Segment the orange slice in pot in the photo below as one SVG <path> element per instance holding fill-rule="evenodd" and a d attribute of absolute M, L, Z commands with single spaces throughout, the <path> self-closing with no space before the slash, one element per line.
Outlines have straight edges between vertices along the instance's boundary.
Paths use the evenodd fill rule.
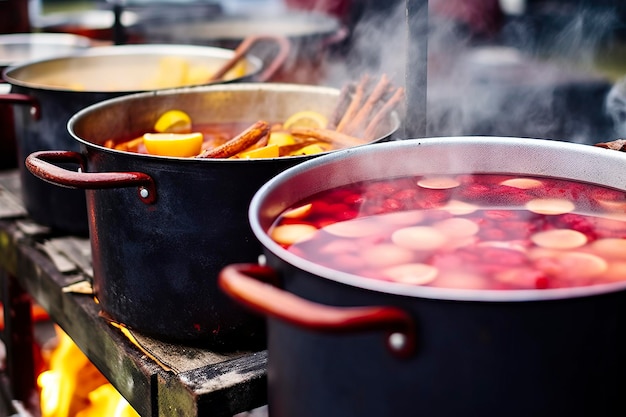
<path fill-rule="evenodd" d="M 143 135 L 144 144 L 148 153 L 155 155 L 177 157 L 190 157 L 198 155 L 201 151 L 201 147 L 203 142 L 203 136 L 201 132 L 180 134 L 174 133 L 147 133 Z"/>
<path fill-rule="evenodd" d="M 189 115 L 183 111 L 179 110 L 169 110 L 162 114 L 157 120 L 154 126 L 155 131 L 159 133 L 190 133 L 192 126 L 191 119 Z"/>
<path fill-rule="evenodd" d="M 289 129 L 295 127 L 304 127 L 321 128 L 325 128 L 328 124 L 328 119 L 323 114 L 313 111 L 306 110 L 295 113 L 286 120 L 283 125 L 285 129 Z"/>

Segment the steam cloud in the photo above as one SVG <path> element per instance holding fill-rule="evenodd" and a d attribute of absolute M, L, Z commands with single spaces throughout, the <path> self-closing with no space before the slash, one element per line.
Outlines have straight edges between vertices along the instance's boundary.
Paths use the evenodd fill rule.
<path fill-rule="evenodd" d="M 442 16 L 429 15 L 428 63 L 427 136 L 490 135 L 544 138 L 586 143 L 595 143 L 613 138 L 617 133 L 613 119 L 607 111 L 606 99 L 614 81 L 600 74 L 594 69 L 599 52 L 610 45 L 611 35 L 620 22 L 614 10 L 600 7 L 565 6 L 561 1 L 553 8 L 548 1 L 543 8 L 529 9 L 529 14 L 507 18 L 498 35 L 488 39 L 478 39 L 458 24 Z M 407 66 L 407 51 L 415 52 L 407 34 L 407 9 L 404 1 L 399 1 L 393 8 L 380 12 L 364 13 L 353 29 L 350 49 L 336 62 L 331 62 L 324 83 L 339 86 L 363 73 L 387 73 L 398 85 L 404 81 L 410 86 L 411 68 Z M 406 118 L 413 117 L 410 99 L 406 111 Z"/>

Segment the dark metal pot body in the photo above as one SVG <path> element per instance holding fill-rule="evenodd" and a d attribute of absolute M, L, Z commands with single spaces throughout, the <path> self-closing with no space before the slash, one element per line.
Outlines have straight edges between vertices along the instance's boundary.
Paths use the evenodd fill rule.
<path fill-rule="evenodd" d="M 0 35 L 0 72 L 10 66 L 58 55 L 64 55 L 91 47 L 88 38 L 70 34 L 40 33 L 18 33 L 12 34 Z M 14 120 L 12 104 L 0 104 L 0 111 L 0 149 L 0 169 L 13 169 L 18 167 L 17 149 L 14 128 Z M 10 85 L 0 81 L 0 94 L 6 94 L 10 92 Z"/>
<path fill-rule="evenodd" d="M 217 48 L 182 45 L 127 45 L 92 48 L 80 53 L 25 63 L 7 68 L 4 73 L 4 79 L 11 84 L 10 94 L 0 95 L 0 103 L 13 103 L 15 134 L 19 161 L 23 161 L 32 152 L 43 150 L 63 150 L 80 151 L 80 145 L 67 132 L 67 122 L 73 114 L 95 103 L 123 95 L 139 92 L 146 78 L 158 68 L 159 59 L 168 56 L 182 57 L 193 62 L 226 62 L 234 53 L 229 50 Z M 61 231 L 83 235 L 88 233 L 87 213 L 84 191 L 52 186 L 35 178 L 19 163 L 25 207 L 32 219 L 41 224 Z M 261 68 L 260 60 L 250 56 L 247 75 L 235 81 L 249 81 Z M 81 90 L 71 90 L 74 85 L 81 85 Z"/>
<path fill-rule="evenodd" d="M 95 293 L 104 312 L 112 318 L 137 331 L 165 339 L 205 343 L 212 346 L 227 348 L 234 346 L 239 348 L 264 341 L 264 323 L 232 302 L 217 289 L 216 277 L 221 268 L 230 263 L 255 261 L 262 252 L 262 248 L 251 232 L 247 217 L 247 208 L 255 191 L 276 174 L 311 157 L 276 158 L 255 160 L 174 158 L 116 151 L 102 146 L 104 141 L 150 130 L 160 114 L 172 108 L 183 110 L 198 124 L 245 121 L 252 123 L 257 120 L 280 121 L 299 110 L 310 109 L 330 115 L 339 96 L 338 90 L 324 87 L 263 83 L 242 83 L 129 95 L 102 102 L 81 111 L 69 121 L 68 128 L 82 149 L 84 175 L 77 174 L 78 182 L 52 179 L 59 184 L 87 188 L 87 202 L 92 250 Z M 104 184 L 80 179 L 92 173 L 97 179 L 118 173 L 137 173 L 149 180 L 125 187 L 119 180 Z M 395 116 L 380 138 L 387 137 L 399 126 Z M 146 198 L 141 198 L 141 192 L 147 192 Z"/>
<path fill-rule="evenodd" d="M 582 180 L 626 190 L 626 154 L 585 145 L 534 139 L 467 137 L 399 141 L 341 152 L 304 163 L 277 176 L 260 189 L 252 201 L 249 214 L 252 229 L 265 248 L 269 270 L 248 266 L 244 282 L 260 284 L 231 286 L 235 281 L 223 271 L 219 281 L 238 300 L 268 315 L 268 353 L 269 410 L 271 417 L 366 416 L 424 415 L 429 416 L 622 416 L 626 411 L 623 393 L 626 388 L 626 283 L 561 290 L 500 291 L 440 289 L 415 286 L 400 286 L 329 270 L 285 251 L 268 237 L 266 231 L 281 210 L 315 192 L 361 180 L 385 178 L 408 174 L 483 172 L 534 174 Z M 282 289 L 262 284 L 251 277 L 258 275 L 267 280 L 276 273 Z M 402 335 L 413 343 L 395 344 L 390 332 Z M 275 306 L 290 305 L 287 311 L 276 311 Z M 333 176 L 319 177 L 323 172 L 333 172 Z"/>

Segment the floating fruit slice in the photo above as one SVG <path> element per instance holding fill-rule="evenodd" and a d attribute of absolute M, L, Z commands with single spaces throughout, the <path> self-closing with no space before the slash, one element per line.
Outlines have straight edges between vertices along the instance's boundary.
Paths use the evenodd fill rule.
<path fill-rule="evenodd" d="M 526 178 L 514 178 L 512 179 L 504 180 L 499 184 L 502 185 L 522 189 L 529 189 L 541 187 L 544 183 L 536 179 Z"/>
<path fill-rule="evenodd" d="M 400 265 L 384 269 L 382 272 L 386 277 L 395 282 L 413 285 L 424 285 L 433 281 L 439 273 L 438 268 L 430 265 L 419 263 L 408 264 Z"/>
<path fill-rule="evenodd" d="M 449 177 L 429 177 L 421 179 L 417 182 L 417 185 L 423 188 L 432 189 L 449 189 L 457 187 L 461 184 L 459 181 L 453 178 Z"/>
<path fill-rule="evenodd" d="M 414 226 L 400 229 L 394 232 L 391 237 L 392 241 L 399 246 L 414 250 L 424 251 L 437 249 L 445 245 L 449 238 L 442 232 L 433 227 L 421 226 Z"/>
<path fill-rule="evenodd" d="M 303 147 L 297 150 L 290 153 L 289 155 L 293 156 L 304 155 L 312 155 L 321 153 L 327 151 L 319 144 L 312 144 Z"/>
<path fill-rule="evenodd" d="M 289 117 L 283 124 L 284 129 L 290 129 L 294 127 L 302 127 L 325 128 L 328 124 L 328 119 L 323 114 L 313 111 L 304 111 L 298 112 Z"/>
<path fill-rule="evenodd" d="M 562 268 L 565 276 L 575 279 L 586 278 L 592 278 L 603 274 L 608 268 L 608 263 L 603 258 L 589 253 L 577 252 L 567 252 L 558 255 L 557 261 Z"/>
<path fill-rule="evenodd" d="M 405 264 L 414 260 L 414 252 L 409 249 L 403 248 L 391 243 L 387 243 L 385 244 L 379 244 L 363 250 L 361 253 L 362 258 L 366 264 L 375 267 L 390 267 L 394 265 Z"/>
<path fill-rule="evenodd" d="M 356 219 L 338 222 L 329 225 L 324 227 L 323 230 L 335 236 L 353 238 L 369 236 L 383 232 L 386 228 L 384 225 L 374 220 L 367 218 L 359 218 L 361 219 Z"/>
<path fill-rule="evenodd" d="M 310 213 L 312 206 L 313 205 L 309 203 L 289 210 L 283 213 L 282 216 L 288 218 L 300 218 L 305 216 Z"/>
<path fill-rule="evenodd" d="M 451 200 L 444 206 L 440 208 L 445 210 L 454 215 L 462 215 L 474 213 L 478 208 L 478 206 L 472 204 L 457 200 Z"/>
<path fill-rule="evenodd" d="M 143 141 L 148 153 L 155 155 L 177 157 L 190 157 L 198 155 L 201 151 L 203 140 L 203 133 L 194 133 L 179 134 L 175 133 L 147 133 L 143 135 Z"/>
<path fill-rule="evenodd" d="M 278 226 L 271 231 L 271 237 L 279 244 L 289 245 L 304 241 L 309 239 L 316 233 L 318 229 L 311 225 L 303 224 L 290 224 Z"/>
<path fill-rule="evenodd" d="M 544 248 L 553 249 L 571 249 L 581 247 L 587 243 L 587 237 L 583 233 L 569 229 L 554 229 L 533 234 L 529 239 L 536 245 Z"/>
<path fill-rule="evenodd" d="M 626 260 L 626 239 L 616 238 L 603 238 L 595 241 L 590 245 L 590 249 L 594 252 L 606 258 L 618 259 L 622 260 Z"/>
<path fill-rule="evenodd" d="M 525 206 L 527 210 L 538 214 L 555 215 L 563 214 L 572 212 L 576 207 L 572 201 L 565 199 L 541 198 L 539 199 L 534 199 L 527 202 Z"/>
<path fill-rule="evenodd" d="M 271 132 L 268 141 L 268 145 L 272 145 L 283 146 L 295 144 L 296 142 L 294 138 L 290 133 L 279 131 L 274 131 L 276 132 Z"/>
<path fill-rule="evenodd" d="M 248 151 L 242 152 L 237 155 L 236 154 L 236 158 L 245 159 L 274 158 L 277 158 L 279 155 L 279 149 L 278 145 L 268 145 L 255 149 Z"/>
<path fill-rule="evenodd" d="M 180 110 L 169 110 L 161 115 L 157 120 L 154 126 L 155 131 L 161 133 L 190 133 L 192 128 L 191 118 L 188 114 Z"/>

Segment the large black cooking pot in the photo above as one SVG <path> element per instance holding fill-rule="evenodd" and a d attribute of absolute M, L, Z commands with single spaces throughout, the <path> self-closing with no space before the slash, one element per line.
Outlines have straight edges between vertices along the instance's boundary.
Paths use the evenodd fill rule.
<path fill-rule="evenodd" d="M 343 151 L 303 163 L 276 176 L 255 194 L 248 214 L 253 231 L 266 250 L 267 265 L 230 265 L 220 273 L 220 285 L 233 297 L 268 316 L 268 354 L 269 412 L 272 417 L 385 416 L 421 415 L 428 416 L 624 416 L 626 409 L 623 394 L 626 390 L 626 281 L 571 289 L 524 290 L 467 290 L 401 285 L 356 276 L 322 267 L 284 250 L 267 235 L 268 228 L 282 210 L 319 191 L 362 180 L 390 178 L 394 176 L 472 172 L 534 174 L 580 180 L 626 190 L 626 154 L 586 145 L 546 140 L 490 137 L 451 137 L 434 139 L 414 139 Z M 258 281 L 273 281 L 276 287 Z"/>
<path fill-rule="evenodd" d="M 254 192 L 274 175 L 312 156 L 250 160 L 238 159 L 209 159 L 164 157 L 119 151 L 102 146 L 107 139 L 131 137 L 139 132 L 150 131 L 159 115 L 173 108 L 184 110 L 196 124 L 228 122 L 283 121 L 296 111 L 311 110 L 330 116 L 338 100 L 339 92 L 334 88 L 268 83 L 238 83 L 131 95 L 108 100 L 86 108 L 71 118 L 67 126 L 82 152 L 40 152 L 31 154 L 26 161 L 27 168 L 40 177 L 56 184 L 86 189 L 92 250 L 95 293 L 104 312 L 114 319 L 135 330 L 161 338 L 210 344 L 216 346 L 235 344 L 239 347 L 259 340 L 263 326 L 226 297 L 217 289 L 217 275 L 221 268 L 233 262 L 254 262 L 263 249 L 252 234 L 247 219 L 247 209 Z M 395 112 L 380 128 L 378 139 L 386 138 L 399 127 Z M 79 163 L 83 172 L 63 170 L 47 162 L 53 160 Z"/>
<path fill-rule="evenodd" d="M 100 101 L 123 95 L 149 90 L 159 90 L 161 85 L 150 81 L 160 75 L 169 73 L 161 67 L 163 58 L 177 57 L 192 65 L 204 66 L 216 69 L 226 64 L 237 54 L 233 51 L 219 48 L 184 45 L 126 45 L 91 48 L 81 53 L 35 61 L 31 61 L 7 68 L 2 76 L 11 86 L 10 94 L 0 94 L 0 103 L 14 103 L 15 131 L 19 161 L 23 161 L 29 154 L 36 151 L 61 149 L 79 151 L 79 144 L 67 133 L 67 123 L 70 117 L 81 109 Z M 53 187 L 38 180 L 19 164 L 25 208 L 34 221 L 61 231 L 86 235 L 88 228 L 84 191 Z M 243 71 L 237 74 L 228 74 L 224 82 L 244 81 L 265 81 L 271 77 L 285 59 L 288 45 L 283 38 L 276 38 L 276 43 L 286 50 L 265 66 L 263 62 L 254 56 L 244 56 Z M 197 84 L 209 84 L 208 80 Z"/>
<path fill-rule="evenodd" d="M 69 34 L 45 33 L 17 33 L 0 35 L 0 72 L 10 66 L 35 60 L 64 55 L 90 47 L 90 40 L 85 37 Z M 13 112 L 11 104 L 1 104 L 0 109 L 0 147 L 0 169 L 18 168 L 17 151 L 14 129 Z M 0 81 L 0 94 L 9 93 L 11 86 Z"/>

